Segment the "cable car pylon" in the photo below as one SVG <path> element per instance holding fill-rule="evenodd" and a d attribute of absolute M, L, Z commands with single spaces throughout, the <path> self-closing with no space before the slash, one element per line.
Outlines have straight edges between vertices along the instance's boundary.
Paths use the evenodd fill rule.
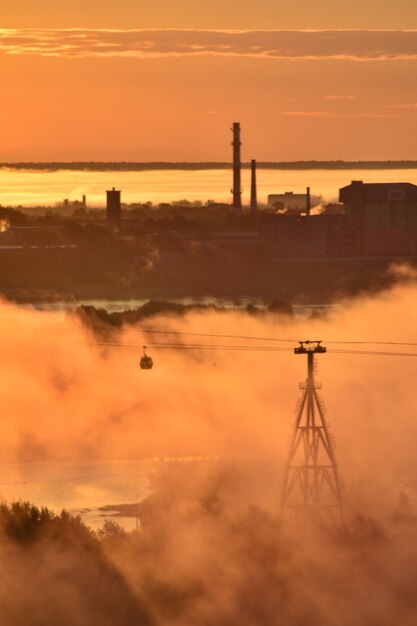
<path fill-rule="evenodd" d="M 325 407 L 317 392 L 321 385 L 315 381 L 315 360 L 318 354 L 326 353 L 327 349 L 318 341 L 301 341 L 299 346 L 293 352 L 298 355 L 307 355 L 307 380 L 299 385 L 303 392 L 296 411 L 296 418 L 285 468 L 282 498 L 282 522 L 290 521 L 304 525 L 312 523 L 324 523 L 338 525 L 343 524 L 343 508 L 342 487 L 335 455 L 335 444 L 326 415 Z"/>

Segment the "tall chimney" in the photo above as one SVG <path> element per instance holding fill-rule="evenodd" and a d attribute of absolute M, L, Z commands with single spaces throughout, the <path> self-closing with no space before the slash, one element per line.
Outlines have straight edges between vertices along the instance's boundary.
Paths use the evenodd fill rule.
<path fill-rule="evenodd" d="M 235 122 L 232 129 L 233 133 L 233 140 L 232 144 L 233 148 L 233 191 L 232 189 L 233 197 L 233 207 L 235 211 L 240 213 L 242 211 L 241 190 L 241 152 L 240 129 L 240 123 Z"/>
<path fill-rule="evenodd" d="M 307 187 L 306 202 L 306 212 L 307 216 L 309 216 L 311 211 L 311 202 L 310 187 Z"/>
<path fill-rule="evenodd" d="M 256 213 L 258 209 L 257 200 L 257 191 L 256 168 L 256 160 L 253 159 L 251 162 L 251 190 L 250 213 Z"/>

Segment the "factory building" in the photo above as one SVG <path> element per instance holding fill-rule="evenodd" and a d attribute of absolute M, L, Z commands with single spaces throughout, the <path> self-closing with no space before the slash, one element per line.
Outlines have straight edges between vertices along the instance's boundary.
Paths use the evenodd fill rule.
<path fill-rule="evenodd" d="M 417 226 L 417 186 L 410 183 L 365 183 L 361 181 L 353 181 L 350 185 L 340 189 L 339 195 L 340 201 L 344 204 L 346 214 L 352 218 L 361 228 L 407 228 L 411 226 Z"/>
<path fill-rule="evenodd" d="M 392 257 L 412 258 L 417 256 L 417 186 L 409 183 L 366 183 L 354 180 L 351 184 L 339 190 L 339 197 L 345 212 L 337 214 L 332 212 L 309 216 L 305 215 L 285 214 L 266 215 L 262 224 L 262 236 L 273 244 L 278 254 L 284 258 L 315 258 L 319 257 L 336 258 L 375 258 Z M 297 194 L 303 201 L 305 196 Z"/>
<path fill-rule="evenodd" d="M 268 195 L 268 204 L 270 207 L 290 213 L 299 214 L 304 212 L 308 212 L 308 205 L 310 201 L 310 207 L 317 207 L 321 202 L 321 197 L 310 195 L 309 192 L 300 194 L 290 192 L 286 192 L 282 194 L 272 194 Z"/>

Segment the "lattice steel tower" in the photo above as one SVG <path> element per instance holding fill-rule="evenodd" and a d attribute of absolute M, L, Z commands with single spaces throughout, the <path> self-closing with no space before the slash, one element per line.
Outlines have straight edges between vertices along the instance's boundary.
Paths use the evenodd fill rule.
<path fill-rule="evenodd" d="M 303 391 L 302 396 L 297 406 L 295 423 L 285 470 L 282 498 L 282 519 L 295 521 L 304 524 L 312 522 L 328 522 L 341 525 L 343 517 L 342 487 L 335 456 L 335 444 L 326 415 L 325 407 L 317 392 L 321 385 L 315 381 L 315 357 L 327 351 L 320 341 L 304 341 L 294 350 L 295 354 L 307 355 L 307 380 L 299 385 Z"/>

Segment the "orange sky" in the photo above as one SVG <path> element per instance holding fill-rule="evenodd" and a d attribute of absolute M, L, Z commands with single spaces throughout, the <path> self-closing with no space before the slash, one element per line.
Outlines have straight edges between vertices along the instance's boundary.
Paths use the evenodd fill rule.
<path fill-rule="evenodd" d="M 412 28 L 417 26 L 417 3 L 413 0 L 353 0 L 346 2 L 331 0 L 299 0 L 292 2 L 285 0 L 211 0 L 120 0 L 116 3 L 112 0 L 38 0 L 15 0 L 2 7 L 0 26 L 4 28 L 58 27 L 129 28 L 273 28 Z"/>
<path fill-rule="evenodd" d="M 415 139 L 417 100 L 415 81 L 417 66 L 417 33 L 408 31 L 417 25 L 417 3 L 409 0 L 381 4 L 370 0 L 351 2 L 347 11 L 327 1 L 285 4 L 270 0 L 247 2 L 199 2 L 156 0 L 147 6 L 136 0 L 121 0 L 116 11 L 111 0 L 92 0 L 70 4 L 61 0 L 19 0 L 2 15 L 1 27 L 32 30 L 0 31 L 0 75 L 2 79 L 0 160 L 225 160 L 230 158 L 229 126 L 234 119 L 242 121 L 245 158 L 256 157 L 260 160 L 416 158 Z M 299 32 L 305 28 L 323 29 L 346 28 L 346 32 Z M 396 32 L 358 32 L 352 29 L 403 29 Z M 211 30 L 233 28 L 255 31 L 247 33 L 220 32 Z M 192 29 L 187 32 L 168 30 L 143 31 L 147 28 Z M 261 32 L 288 29 L 295 32 Z M 121 29 L 113 33 L 99 29 Z"/>

